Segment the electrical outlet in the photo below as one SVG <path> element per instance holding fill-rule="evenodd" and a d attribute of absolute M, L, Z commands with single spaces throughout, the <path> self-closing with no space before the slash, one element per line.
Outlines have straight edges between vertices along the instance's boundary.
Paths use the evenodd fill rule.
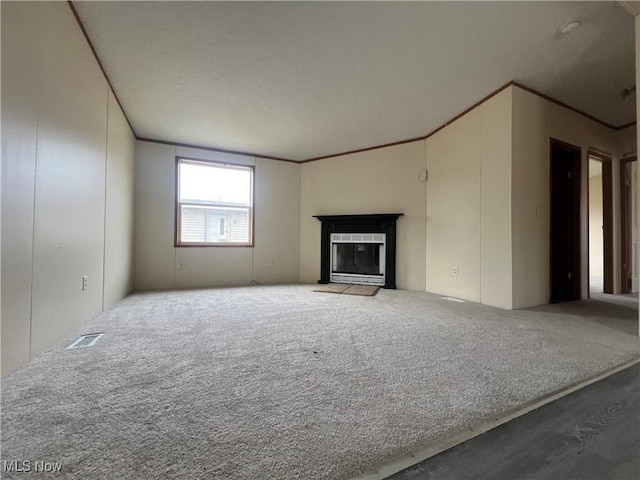
<path fill-rule="evenodd" d="M 176 266 L 176 270 L 184 270 L 185 266 L 185 264 L 183 263 L 177 263 Z"/>
<path fill-rule="evenodd" d="M 86 275 L 82 277 L 82 290 L 84 291 L 88 289 L 88 276 Z"/>
<path fill-rule="evenodd" d="M 457 266 L 453 266 L 452 269 L 452 275 L 454 276 L 458 276 L 458 268 Z"/>

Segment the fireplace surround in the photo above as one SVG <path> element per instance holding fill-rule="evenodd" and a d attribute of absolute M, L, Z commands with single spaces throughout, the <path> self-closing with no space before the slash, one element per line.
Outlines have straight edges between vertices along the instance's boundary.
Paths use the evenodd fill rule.
<path fill-rule="evenodd" d="M 334 282 L 378 285 L 387 289 L 396 289 L 396 221 L 403 213 L 387 214 L 339 215 L 318 215 L 314 217 L 321 221 L 321 277 L 318 283 L 323 284 Z"/>

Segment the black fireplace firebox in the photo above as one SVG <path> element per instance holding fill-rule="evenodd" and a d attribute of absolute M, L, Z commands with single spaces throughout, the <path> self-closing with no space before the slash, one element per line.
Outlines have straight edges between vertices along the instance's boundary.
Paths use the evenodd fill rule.
<path fill-rule="evenodd" d="M 332 270 L 337 273 L 357 275 L 379 275 L 380 269 L 380 249 L 378 243 L 357 243 L 340 243 L 336 245 L 336 258 L 332 265 Z"/>
<path fill-rule="evenodd" d="M 379 285 L 386 289 L 396 289 L 396 221 L 403 213 L 387 214 L 341 215 L 320 215 L 314 216 L 321 221 L 321 277 L 318 283 L 326 284 L 331 282 L 332 277 L 346 278 L 353 277 L 353 283 L 367 283 Z M 332 238 L 349 236 L 349 243 L 333 242 Z M 350 239 L 352 238 L 362 238 L 362 244 Z M 333 234 L 352 234 L 338 236 Z"/>

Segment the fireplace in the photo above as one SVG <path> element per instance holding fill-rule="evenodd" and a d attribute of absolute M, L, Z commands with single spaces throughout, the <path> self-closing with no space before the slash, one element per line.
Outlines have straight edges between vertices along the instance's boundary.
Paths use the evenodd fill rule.
<path fill-rule="evenodd" d="M 395 289 L 396 223 L 397 218 L 404 214 L 345 215 L 315 216 L 322 222 L 321 237 L 321 277 L 318 283 L 347 283 L 377 285 L 390 289 Z"/>
<path fill-rule="evenodd" d="M 330 281 L 334 283 L 348 283 L 384 285 L 385 281 L 385 246 L 386 234 L 382 233 L 363 234 L 349 233 L 331 233 L 330 238 Z"/>

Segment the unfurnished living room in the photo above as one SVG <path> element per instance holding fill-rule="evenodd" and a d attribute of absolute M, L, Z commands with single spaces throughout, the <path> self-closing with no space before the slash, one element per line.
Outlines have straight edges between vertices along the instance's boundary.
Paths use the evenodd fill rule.
<path fill-rule="evenodd" d="M 1 47 L 1 463 L 2 478 L 145 479 L 595 479 L 640 479 L 639 208 L 637 160 L 640 62 L 640 2 L 172 2 L 1 2 Z"/>

